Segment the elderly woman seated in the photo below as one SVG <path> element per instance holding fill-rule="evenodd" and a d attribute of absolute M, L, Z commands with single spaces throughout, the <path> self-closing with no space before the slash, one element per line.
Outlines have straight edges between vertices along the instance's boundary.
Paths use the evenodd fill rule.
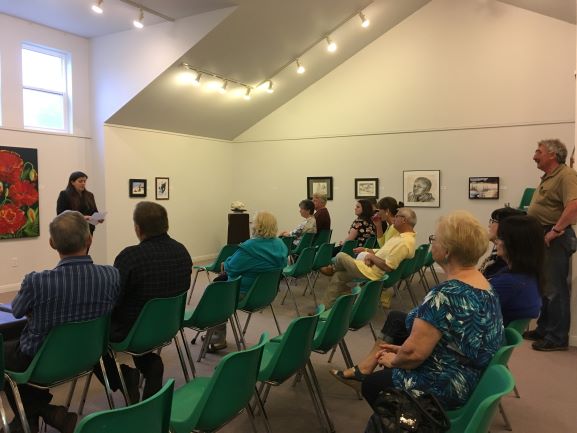
<path fill-rule="evenodd" d="M 503 325 L 498 298 L 488 282 L 475 266 L 487 248 L 488 240 L 486 231 L 469 212 L 458 211 L 441 218 L 438 224 L 435 235 L 431 236 L 433 258 L 445 271 L 448 280 L 433 288 L 426 296 L 422 304 L 406 314 L 401 312 L 391 312 L 382 331 L 381 339 L 377 341 L 371 352 L 359 365 L 344 371 L 331 370 L 332 374 L 341 381 L 355 387 L 361 387 L 364 396 L 371 406 L 380 391 L 390 386 L 411 390 L 428 392 L 436 396 L 445 409 L 457 408 L 465 403 L 477 384 L 483 371 L 503 341 Z M 373 372 L 377 365 L 384 366 L 383 370 Z"/>
<path fill-rule="evenodd" d="M 313 201 L 308 199 L 304 199 L 299 204 L 299 210 L 301 217 L 305 218 L 294 230 L 290 231 L 284 231 L 279 234 L 279 236 L 294 236 L 293 244 L 298 245 L 303 234 L 306 233 L 317 233 L 316 220 L 314 216 L 315 208 Z"/>

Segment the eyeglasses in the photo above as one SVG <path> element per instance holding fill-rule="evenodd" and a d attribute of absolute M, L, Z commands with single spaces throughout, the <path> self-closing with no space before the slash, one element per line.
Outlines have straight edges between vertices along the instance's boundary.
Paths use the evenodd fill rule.
<path fill-rule="evenodd" d="M 431 244 L 436 240 L 436 236 L 434 235 L 430 235 L 429 238 L 429 244 Z"/>
<path fill-rule="evenodd" d="M 407 217 L 403 215 L 398 214 L 393 217 L 395 218 L 404 218 L 406 219 Z"/>
<path fill-rule="evenodd" d="M 497 223 L 500 222 L 496 219 L 490 218 L 489 220 L 489 224 Z"/>

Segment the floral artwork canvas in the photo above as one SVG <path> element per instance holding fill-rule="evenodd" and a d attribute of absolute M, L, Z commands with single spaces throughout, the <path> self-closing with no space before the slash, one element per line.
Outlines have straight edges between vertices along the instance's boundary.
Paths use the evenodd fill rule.
<path fill-rule="evenodd" d="M 39 236 L 39 203 L 38 180 L 38 166 L 37 149 L 0 146 L 0 239 L 9 239 Z"/>

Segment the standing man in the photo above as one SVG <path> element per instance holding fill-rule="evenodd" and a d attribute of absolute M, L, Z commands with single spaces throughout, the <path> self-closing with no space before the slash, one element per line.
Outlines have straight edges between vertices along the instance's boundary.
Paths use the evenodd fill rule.
<path fill-rule="evenodd" d="M 314 215 L 316 222 L 317 233 L 323 230 L 330 230 L 331 226 L 331 220 L 329 212 L 326 207 L 327 199 L 326 195 L 318 193 L 314 193 L 312 201 L 313 201 L 315 207 L 315 211 Z"/>
<path fill-rule="evenodd" d="M 27 323 L 18 340 L 5 342 L 5 369 L 21 372 L 26 370 L 52 328 L 63 323 L 91 320 L 110 313 L 119 294 L 119 272 L 111 266 L 95 265 L 87 254 L 92 239 L 88 223 L 79 211 L 63 211 L 50 224 L 50 246 L 59 252 L 60 261 L 54 269 L 31 273 L 26 275 L 17 294 L 12 303 L 13 314 L 16 318 L 27 317 Z M 49 425 L 64 433 L 73 433 L 78 415 L 68 412 L 64 406 L 51 405 L 52 394 L 46 389 L 40 389 L 25 384 L 18 386 L 32 433 L 38 432 L 39 416 Z M 10 425 L 11 433 L 23 431 L 20 420 L 16 418 Z M 14 413 L 16 413 L 13 399 L 9 387 L 5 387 Z"/>
<path fill-rule="evenodd" d="M 147 301 L 156 298 L 174 297 L 188 290 L 191 282 L 192 260 L 184 245 L 171 238 L 167 232 L 169 227 L 167 213 L 165 208 L 153 202 L 141 202 L 136 205 L 133 215 L 134 229 L 140 244 L 125 248 L 115 259 L 114 266 L 120 273 L 120 296 L 112 315 L 110 337 L 111 341 L 121 341 L 126 337 Z M 138 357 L 133 357 L 135 366 L 143 375 L 146 380 L 143 392 L 143 399 L 148 398 L 162 388 L 164 366 L 161 357 L 154 352 Z M 122 363 L 121 369 L 126 382 L 131 403 L 139 402 L 140 396 L 138 387 L 139 375 L 137 370 Z M 111 388 L 115 390 L 121 387 L 113 360 L 109 357 L 105 357 L 106 368 L 109 375 Z"/>
<path fill-rule="evenodd" d="M 543 289 L 544 297 L 540 316 L 535 330 L 524 332 L 524 338 L 535 341 L 532 345 L 534 350 L 545 351 L 567 350 L 570 325 L 570 289 L 568 280 L 571 255 L 576 251 L 576 237 L 571 225 L 577 220 L 577 173 L 566 165 L 567 149 L 561 141 L 554 139 L 540 141 L 533 158 L 538 168 L 544 172 L 539 186 L 535 192 L 528 210 L 528 215 L 535 217 L 543 225 L 546 250 L 544 269 L 545 280 Z"/>

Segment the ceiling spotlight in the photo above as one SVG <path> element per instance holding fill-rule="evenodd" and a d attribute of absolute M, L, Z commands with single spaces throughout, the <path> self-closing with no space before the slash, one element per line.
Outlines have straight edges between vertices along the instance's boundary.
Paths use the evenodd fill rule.
<path fill-rule="evenodd" d="M 335 52 L 337 48 L 337 46 L 335 42 L 331 40 L 331 39 L 328 35 L 326 38 L 327 46 L 327 50 L 330 52 Z"/>
<path fill-rule="evenodd" d="M 299 59 L 297 59 L 296 62 L 297 69 L 296 70 L 298 74 L 303 74 L 305 71 L 306 70 L 304 66 L 301 65 Z"/>
<path fill-rule="evenodd" d="M 252 88 L 248 87 L 247 86 L 246 91 L 243 97 L 246 100 L 250 100 L 251 98 L 251 89 Z"/>
<path fill-rule="evenodd" d="M 368 20 L 362 11 L 361 13 L 360 11 L 359 16 L 361 20 L 361 25 L 364 29 L 365 28 L 369 27 L 370 23 L 369 18 Z"/>
<path fill-rule="evenodd" d="M 266 88 L 266 92 L 270 94 L 274 92 L 273 85 L 273 84 L 272 80 L 268 80 L 268 86 Z"/>
<path fill-rule="evenodd" d="M 92 11 L 93 11 L 98 14 L 102 14 L 103 12 L 103 10 L 101 6 L 103 2 L 103 0 L 99 0 L 91 6 Z"/>
<path fill-rule="evenodd" d="M 201 72 L 196 72 L 196 75 L 192 82 L 193 86 L 199 86 L 202 74 Z"/>
<path fill-rule="evenodd" d="M 138 20 L 133 20 L 133 26 L 136 28 L 141 29 L 144 27 L 143 20 L 144 16 L 143 11 L 144 10 L 140 9 L 139 17 Z"/>
<path fill-rule="evenodd" d="M 219 87 L 218 92 L 222 94 L 226 93 L 228 84 L 228 81 L 224 80 L 221 86 Z"/>

